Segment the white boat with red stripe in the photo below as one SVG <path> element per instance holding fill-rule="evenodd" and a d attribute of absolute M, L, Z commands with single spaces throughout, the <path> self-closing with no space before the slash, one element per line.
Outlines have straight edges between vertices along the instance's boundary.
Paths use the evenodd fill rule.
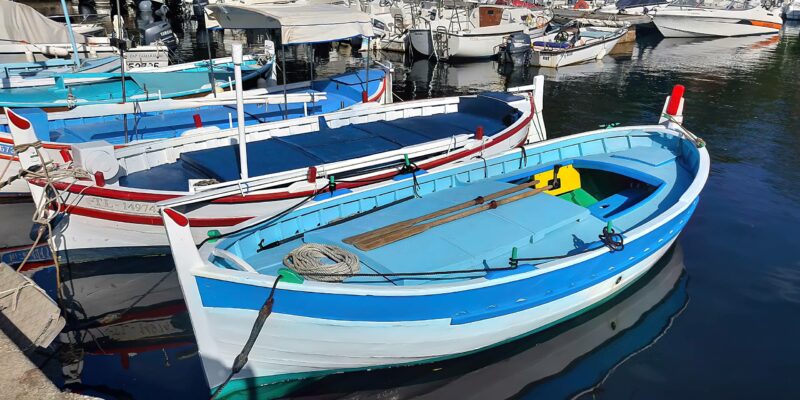
<path fill-rule="evenodd" d="M 313 116 L 229 130 L 193 135 L 118 148 L 99 142 L 92 142 L 73 149 L 74 160 L 52 159 L 37 146 L 36 136 L 29 122 L 12 111 L 8 113 L 21 164 L 27 170 L 41 169 L 40 165 L 46 164 L 50 179 L 30 174 L 26 179 L 38 208 L 61 214 L 54 221 L 52 239 L 63 261 L 76 262 L 136 254 L 158 254 L 168 250 L 168 243 L 158 209 L 167 206 L 179 209 L 190 218 L 194 240 L 200 243 L 239 223 L 257 217 L 263 218 L 330 199 L 385 180 L 411 178 L 444 165 L 499 154 L 522 144 L 544 140 L 546 136 L 542 114 L 543 77 L 538 76 L 530 86 L 510 89 L 506 92 L 414 101 L 385 105 L 367 104 L 322 116 Z"/>

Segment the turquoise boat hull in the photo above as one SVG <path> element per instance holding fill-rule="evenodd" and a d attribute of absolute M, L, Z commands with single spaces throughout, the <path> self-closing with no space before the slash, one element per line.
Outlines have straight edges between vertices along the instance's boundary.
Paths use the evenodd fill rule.
<path fill-rule="evenodd" d="M 55 84 L 50 86 L 11 88 L 0 89 L 0 107 L 31 108 L 29 107 L 50 108 L 72 107 L 83 105 L 118 103 L 123 101 L 121 73 L 75 73 L 55 76 Z M 180 71 L 160 72 L 154 71 L 126 73 L 125 78 L 125 92 L 124 101 L 132 102 L 184 97 L 204 94 L 211 92 L 212 86 L 210 82 L 207 62 L 197 62 Z M 224 89 L 231 87 L 234 77 L 233 63 L 214 64 L 214 77 L 217 87 Z M 247 81 L 270 71 L 272 67 L 272 61 L 259 66 L 256 60 L 247 60 L 242 65 L 243 80 Z M 70 80 L 82 80 L 77 83 L 70 83 Z M 88 83 L 84 80 L 97 79 Z"/>

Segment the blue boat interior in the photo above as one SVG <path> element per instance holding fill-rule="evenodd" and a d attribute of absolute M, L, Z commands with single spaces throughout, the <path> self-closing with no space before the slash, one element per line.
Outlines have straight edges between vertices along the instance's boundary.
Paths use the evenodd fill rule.
<path fill-rule="evenodd" d="M 98 104 L 122 100 L 122 86 L 120 81 L 121 75 L 115 71 L 110 73 L 86 73 L 60 74 L 55 76 L 55 84 L 50 86 L 22 87 L 0 89 L 0 106 L 9 107 L 56 107 L 69 105 L 70 97 L 81 104 Z M 125 98 L 129 101 L 143 101 L 161 98 L 172 98 L 210 92 L 211 87 L 206 63 L 201 62 L 182 70 L 165 72 L 149 72 L 127 73 L 125 79 Z M 227 87 L 229 78 L 233 79 L 233 70 L 228 64 L 214 65 L 214 77 L 221 87 Z M 267 67 L 259 67 L 252 60 L 242 63 L 243 80 L 254 78 Z M 73 78 L 105 78 L 95 81 L 67 84 L 64 80 Z"/>
<path fill-rule="evenodd" d="M 383 285 L 416 285 L 451 282 L 480 278 L 491 279 L 531 270 L 554 258 L 603 247 L 600 235 L 610 222 L 615 231 L 622 234 L 650 220 L 675 204 L 691 183 L 697 170 L 697 152 L 685 148 L 685 141 L 656 132 L 623 131 L 624 135 L 578 144 L 568 142 L 556 148 L 532 149 L 528 153 L 529 166 L 523 167 L 519 156 L 508 155 L 485 169 L 462 167 L 449 174 L 427 174 L 419 178 L 418 198 L 409 186 L 399 182 L 381 191 L 367 192 L 348 202 L 321 203 L 304 211 L 295 211 L 277 221 L 271 221 L 225 239 L 217 246 L 243 260 L 261 274 L 276 275 L 284 268 L 283 259 L 292 250 L 306 243 L 334 245 L 358 256 L 363 276 L 348 277 L 344 282 Z M 495 193 L 535 179 L 539 188 L 549 183 L 555 165 L 560 165 L 561 188 L 533 195 L 439 225 L 412 236 L 363 251 L 351 240 L 355 236 Z M 508 267 L 513 248 L 517 249 L 519 258 L 546 258 L 540 261 L 521 262 L 515 269 L 496 272 L 497 267 Z M 221 268 L 239 269 L 230 259 L 213 254 L 210 261 Z M 494 200 L 500 200 L 532 189 L 527 188 Z M 414 275 L 419 272 L 438 272 L 442 275 Z M 477 273 L 448 272 L 478 269 Z M 404 276 L 388 276 L 384 274 L 409 274 Z"/>
<path fill-rule="evenodd" d="M 13 63 L 0 64 L 0 79 L 6 79 L 16 76 L 26 78 L 42 78 L 51 77 L 55 74 L 60 73 L 78 72 L 90 70 L 114 63 L 118 63 L 120 57 L 114 56 L 98 58 L 88 58 L 81 61 L 81 65 L 77 69 L 73 68 L 73 63 L 71 59 L 67 60 L 63 59 L 53 59 L 41 62 Z"/>
<path fill-rule="evenodd" d="M 46 112 L 40 109 L 25 109 L 25 116 L 34 123 L 34 128 L 41 140 L 59 143 L 79 143 L 102 140 L 114 144 L 123 144 L 125 140 L 123 117 L 128 119 L 128 141 L 179 137 L 183 132 L 195 128 L 194 116 L 198 114 L 204 127 L 230 128 L 230 121 L 236 118 L 236 106 L 209 106 L 188 109 L 163 111 L 101 117 L 48 121 Z M 366 82 L 366 73 L 362 70 L 312 82 L 310 87 L 288 90 L 288 94 L 305 93 L 326 93 L 327 99 L 308 104 L 307 108 L 309 115 L 328 113 L 350 106 L 361 101 L 361 94 Z M 285 105 L 245 104 L 245 124 L 249 125 L 282 120 L 285 110 L 289 118 L 304 117 L 305 111 L 302 103 L 290 103 L 287 108 Z M 377 92 L 384 77 L 384 70 L 371 70 L 369 74 L 369 93 L 373 94 Z M 7 131 L 7 126 L 0 126 L 0 131 Z"/>
<path fill-rule="evenodd" d="M 483 127 L 485 137 L 491 137 L 501 132 L 520 118 L 522 113 L 507 102 L 522 98 L 501 93 L 489 93 L 480 95 L 460 98 L 458 112 L 346 125 L 335 129 L 327 127 L 324 117 L 320 117 L 320 130 L 308 133 L 277 137 L 247 143 L 248 171 L 251 176 L 258 176 L 362 157 L 400 149 L 410 146 L 463 134 L 473 135 L 478 127 Z M 158 190 L 187 191 L 189 179 L 212 179 L 222 183 L 240 179 L 238 144 L 207 149 L 182 153 L 176 162 L 155 166 L 147 170 L 130 173 L 119 178 L 119 185 L 126 187 Z"/>

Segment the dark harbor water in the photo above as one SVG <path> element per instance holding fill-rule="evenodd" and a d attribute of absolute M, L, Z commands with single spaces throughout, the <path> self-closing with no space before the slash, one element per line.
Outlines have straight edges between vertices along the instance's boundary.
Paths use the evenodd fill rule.
<path fill-rule="evenodd" d="M 402 399 L 406 398 L 667 399 L 725 398 L 730 399 L 797 399 L 800 357 L 800 254 L 800 177 L 800 26 L 786 26 L 781 36 L 704 40 L 663 39 L 656 33 L 642 35 L 623 52 L 604 58 L 601 62 L 550 70 L 522 69 L 502 72 L 494 61 L 450 65 L 420 60 L 412 62 L 397 54 L 375 55 L 378 59 L 394 63 L 394 92 L 403 100 L 479 92 L 529 84 L 537 73 L 546 76 L 544 111 L 549 137 L 557 137 L 618 123 L 624 125 L 654 123 L 673 84 L 686 85 L 685 125 L 705 140 L 712 157 L 712 172 L 695 214 L 675 246 L 651 273 L 617 298 L 576 319 L 524 339 L 481 353 L 433 365 L 337 375 L 309 382 L 294 383 L 265 388 L 257 397 L 350 398 Z M 164 256 L 68 266 L 62 271 L 70 318 L 59 352 L 45 361 L 45 370 L 55 371 L 59 384 L 78 392 L 114 399 L 206 398 L 208 393 L 190 323 L 171 260 Z M 354 56 L 349 46 L 317 50 L 315 75 L 322 76 L 361 66 L 362 55 Z M 185 59 L 206 57 L 208 49 L 187 24 L 181 52 Z M 291 81 L 308 77 L 308 66 L 301 55 L 286 65 Z M 35 273 L 37 281 L 53 285 L 53 270 L 45 268 Z M 215 56 L 221 55 L 230 43 L 213 34 Z"/>

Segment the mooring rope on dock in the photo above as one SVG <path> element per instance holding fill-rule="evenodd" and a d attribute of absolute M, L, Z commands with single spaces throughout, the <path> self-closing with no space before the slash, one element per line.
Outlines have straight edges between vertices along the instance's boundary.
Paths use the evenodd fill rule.
<path fill-rule="evenodd" d="M 47 244 L 52 256 L 54 266 L 56 270 L 56 286 L 59 299 L 63 298 L 63 291 L 61 287 L 60 266 L 58 259 L 57 249 L 52 239 L 52 222 L 65 207 L 61 193 L 53 184 L 68 179 L 74 179 L 67 186 L 67 191 L 78 179 L 89 179 L 93 176 L 87 171 L 73 167 L 71 163 L 64 166 L 56 166 L 51 162 L 47 162 L 41 151 L 43 146 L 41 141 L 14 146 L 15 153 L 20 154 L 33 148 L 40 163 L 37 168 L 21 168 L 20 172 L 16 177 L 31 177 L 41 179 L 45 181 L 40 199 L 32 217 L 32 222 L 38 226 L 36 238 L 17 269 L 17 273 L 23 269 L 33 252 L 47 232 Z"/>

